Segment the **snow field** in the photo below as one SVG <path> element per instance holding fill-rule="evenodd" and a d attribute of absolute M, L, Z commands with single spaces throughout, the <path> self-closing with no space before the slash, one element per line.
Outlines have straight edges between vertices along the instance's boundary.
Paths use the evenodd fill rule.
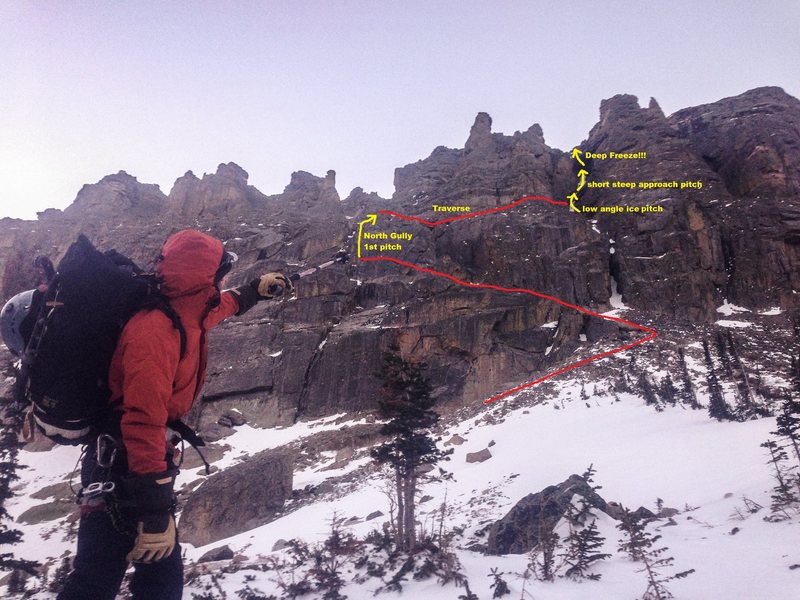
<path fill-rule="evenodd" d="M 775 427 L 774 419 L 722 424 L 708 419 L 706 412 L 675 407 L 658 413 L 633 394 L 620 394 L 621 402 L 604 395 L 589 398 L 589 407 L 578 399 L 580 382 L 560 381 L 557 398 L 503 414 L 502 401 L 481 414 L 449 428 L 442 438 L 442 444 L 456 433 L 466 440 L 442 466 L 454 473 L 455 481 L 422 485 L 421 493 L 433 498 L 419 505 L 419 520 L 429 527 L 446 497 L 448 529 L 463 527 L 465 533 L 453 542 L 473 592 L 481 599 L 491 598 L 489 570 L 495 566 L 505 573 L 514 599 L 520 598 L 522 587 L 536 600 L 609 600 L 637 598 L 647 587 L 640 565 L 615 552 L 620 534 L 613 519 L 601 513 L 597 522 L 612 558 L 597 563 L 593 571 L 602 575 L 601 581 L 576 582 L 560 579 L 552 583 L 521 580 L 528 559 L 527 555 L 487 556 L 463 547 L 487 539 L 473 534 L 506 514 L 518 500 L 594 465 L 599 495 L 634 509 L 641 505 L 655 511 L 656 497 L 680 511 L 671 527 L 662 519 L 648 528 L 664 537 L 658 545 L 670 547 L 666 555 L 675 557 L 673 572 L 697 569 L 689 578 L 669 583 L 669 588 L 680 600 L 799 600 L 800 570 L 788 568 L 800 562 L 800 518 L 780 523 L 765 523 L 762 518 L 769 514 L 771 476 L 761 444 Z M 352 493 L 335 500 L 326 500 L 307 505 L 271 523 L 200 548 L 184 545 L 187 563 L 195 561 L 209 549 L 226 544 L 253 563 L 260 563 L 278 539 L 299 538 L 311 543 L 326 538 L 332 516 L 362 519 L 347 529 L 360 537 L 383 524 L 388 517 L 362 521 L 376 509 L 388 514 L 388 504 L 379 475 L 365 476 Z M 30 468 L 19 472 L 25 483 L 8 507 L 13 517 L 41 501 L 27 495 L 61 480 L 71 471 L 79 454 L 78 448 L 60 447 L 45 453 L 20 452 L 20 462 Z M 290 442 L 308 434 L 339 428 L 336 417 L 269 431 L 244 425 L 222 441 L 233 446 L 216 465 L 225 469 L 243 456 Z M 74 542 L 62 540 L 67 524 L 55 521 L 34 525 L 17 525 L 26 535 L 13 551 L 21 557 L 44 560 L 74 549 Z M 244 576 L 256 576 L 250 585 L 268 594 L 277 591 L 274 573 L 246 570 L 224 576 L 219 582 L 230 598 L 245 585 Z M 442 587 L 434 581 L 409 581 L 401 593 L 381 596 L 449 600 L 464 592 L 450 586 Z M 336 471 L 322 471 L 319 466 L 294 473 L 296 490 L 354 470 L 369 462 L 363 457 Z M 343 591 L 352 600 L 372 598 L 377 579 L 363 585 L 351 584 Z M 466 464 L 466 454 L 488 447 L 493 457 L 482 463 Z M 754 515 L 744 511 L 743 496 L 766 507 Z M 177 486 L 197 478 L 196 473 L 183 472 Z M 197 584 L 187 588 L 184 598 L 203 589 Z M 565 523 L 560 523 L 558 532 L 565 538 Z M 745 519 L 734 515 L 738 506 Z"/>
<path fill-rule="evenodd" d="M 677 598 L 699 600 L 740 598 L 795 600 L 799 574 L 787 567 L 800 561 L 800 530 L 795 523 L 765 523 L 766 509 L 741 521 L 733 515 L 745 496 L 767 507 L 772 485 L 760 444 L 774 427 L 774 419 L 735 423 L 718 423 L 708 419 L 705 412 L 670 408 L 659 414 L 635 396 L 623 393 L 621 403 L 607 397 L 590 398 L 590 409 L 582 401 L 566 402 L 556 411 L 552 402 L 512 412 L 495 425 L 480 424 L 483 415 L 449 429 L 442 441 L 457 433 L 467 440 L 443 466 L 455 474 L 455 481 L 422 486 L 422 494 L 434 497 L 420 506 L 419 521 L 429 523 L 447 496 L 448 528 L 465 527 L 465 535 L 456 541 L 456 547 L 484 539 L 471 536 L 489 522 L 502 517 L 521 498 L 583 471 L 593 462 L 600 495 L 634 509 L 641 505 L 654 510 L 656 498 L 683 512 L 675 517 L 677 525 L 663 527 L 665 520 L 654 523 L 675 561 L 673 572 L 696 568 L 694 575 L 669 584 Z M 278 538 L 298 537 L 308 541 L 320 541 L 326 536 L 331 515 L 362 518 L 374 510 L 388 511 L 378 478 L 371 477 L 355 492 L 339 500 L 307 506 L 272 523 L 201 549 L 186 549 L 189 559 L 225 542 L 251 558 L 268 552 Z M 600 514 L 597 525 L 607 538 L 605 552 L 614 555 L 593 569 L 604 576 L 600 582 L 526 582 L 526 590 L 540 600 L 634 598 L 646 589 L 644 574 L 635 572 L 642 567 L 615 552 L 620 535 L 612 518 Z M 512 597 L 520 597 L 526 555 L 498 557 L 461 549 L 457 550 L 473 591 L 481 598 L 491 598 L 489 569 L 499 567 L 512 589 Z M 408 583 L 405 595 L 435 600 L 455 597 L 453 589 L 430 581 Z M 349 585 L 344 592 L 352 599 L 371 598 L 376 584 Z M 493 457 L 484 463 L 466 464 L 466 454 L 489 446 Z M 276 589 L 268 574 L 258 573 L 254 586 L 267 593 Z M 359 536 L 385 521 L 386 517 L 348 527 Z M 562 396 L 575 395 L 574 386 L 562 385 Z M 311 473 L 300 473 L 300 481 L 316 480 Z M 741 530 L 732 536 L 734 526 Z"/>

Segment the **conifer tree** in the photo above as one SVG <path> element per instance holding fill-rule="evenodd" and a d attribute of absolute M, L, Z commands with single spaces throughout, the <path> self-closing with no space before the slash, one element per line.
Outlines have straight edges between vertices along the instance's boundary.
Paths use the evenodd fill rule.
<path fill-rule="evenodd" d="M 735 420 L 724 398 L 722 390 L 718 380 L 707 340 L 703 340 L 703 346 L 707 372 L 707 381 L 709 392 L 709 416 L 720 421 L 727 420 Z"/>
<path fill-rule="evenodd" d="M 732 362 L 729 355 L 727 347 L 727 340 L 721 332 L 717 332 L 715 337 L 718 354 L 723 370 L 724 375 L 729 379 L 733 379 L 734 378 Z"/>
<path fill-rule="evenodd" d="M 789 506 L 799 501 L 799 499 L 791 484 L 792 470 L 786 466 L 788 456 L 784 448 L 773 440 L 769 440 L 761 444 L 762 447 L 768 450 L 769 456 L 768 464 L 771 464 L 774 470 L 774 477 L 777 485 L 773 488 L 772 501 L 773 499 L 772 508 L 773 512 L 785 510 Z"/>
<path fill-rule="evenodd" d="M 776 418 L 777 429 L 773 434 L 785 440 L 789 445 L 793 451 L 798 467 L 800 467 L 800 400 L 794 398 L 787 392 L 786 397 L 780 408 L 778 416 Z"/>
<path fill-rule="evenodd" d="M 689 406 L 693 409 L 698 409 L 702 408 L 697 400 L 693 384 L 688 369 L 683 348 L 679 348 L 678 352 L 681 369 L 681 386 L 680 397 L 682 403 Z"/>
<path fill-rule="evenodd" d="M 654 406 L 659 411 L 663 410 L 663 408 L 660 404 L 650 381 L 645 372 L 642 371 L 638 380 L 638 386 L 645 400 L 646 404 Z"/>
<path fill-rule="evenodd" d="M 624 536 L 619 545 L 620 551 L 627 553 L 632 560 L 643 563 L 643 568 L 638 572 L 645 572 L 647 579 L 647 587 L 641 600 L 666 600 L 674 597 L 671 592 L 667 589 L 666 584 L 672 580 L 684 578 L 693 573 L 694 569 L 672 574 L 662 572 L 673 566 L 674 558 L 666 555 L 667 547 L 656 547 L 656 543 L 661 539 L 661 535 L 653 535 L 646 531 L 646 525 L 642 519 L 624 508 L 621 523 L 616 527 L 623 532 Z"/>
<path fill-rule="evenodd" d="M 646 525 L 640 517 L 633 513 L 627 508 L 623 507 L 623 512 L 617 527 L 625 535 L 619 542 L 618 551 L 627 554 L 631 560 L 636 562 L 641 561 L 647 548 L 651 545 L 650 538 L 645 529 Z"/>
<path fill-rule="evenodd" d="M 493 590 L 492 599 L 500 598 L 511 593 L 507 583 L 503 578 L 504 572 L 499 572 L 497 568 L 492 568 L 489 577 L 494 578 L 489 588 Z"/>
<path fill-rule="evenodd" d="M 400 550 L 414 552 L 416 545 L 415 513 L 417 484 L 417 469 L 422 465 L 435 464 L 451 453 L 440 451 L 429 431 L 438 421 L 439 416 L 433 409 L 435 401 L 431 395 L 431 387 L 423 373 L 426 365 L 408 361 L 402 358 L 395 348 L 384 354 L 380 376 L 383 381 L 382 394 L 378 401 L 380 418 L 389 420 L 379 431 L 390 440 L 372 450 L 372 457 L 380 464 L 389 464 L 393 470 L 394 489 L 397 514 L 394 523 L 395 542 Z"/>
<path fill-rule="evenodd" d="M 596 474 L 596 470 L 593 466 L 593 463 L 591 463 L 584 472 L 581 476 L 584 481 L 589 484 L 592 490 L 602 489 L 602 485 L 596 485 L 594 482 L 594 475 Z"/>
<path fill-rule="evenodd" d="M 540 526 L 537 546 L 532 551 L 531 556 L 530 567 L 537 579 L 544 581 L 553 581 L 557 570 L 556 561 L 556 551 L 558 548 L 560 537 L 555 531 Z"/>
<path fill-rule="evenodd" d="M 6 502 L 14 495 L 11 489 L 12 483 L 20 478 L 16 472 L 19 467 L 17 460 L 18 453 L 22 445 L 19 441 L 18 436 L 22 426 L 23 416 L 22 411 L 12 402 L 5 399 L 5 405 L 0 405 L 2 416 L 0 420 L 0 548 L 4 549 L 19 542 L 22 538 L 22 532 L 9 527 L 6 522 L 12 520 L 6 508 Z M 35 575 L 37 562 L 16 558 L 13 552 L 1 552 L 0 557 L 0 571 L 20 571 Z"/>
<path fill-rule="evenodd" d="M 740 410 L 742 418 L 747 419 L 769 416 L 769 411 L 756 401 L 755 394 L 746 368 L 740 356 L 735 339 L 730 331 L 728 331 L 726 337 L 736 381 L 740 394 Z"/>
<path fill-rule="evenodd" d="M 601 575 L 588 572 L 595 562 L 609 558 L 610 554 L 600 552 L 605 542 L 605 538 L 599 533 L 595 517 L 588 525 L 582 526 L 575 523 L 570 519 L 570 535 L 565 539 L 567 546 L 564 556 L 565 563 L 568 567 L 564 576 L 577 580 L 586 578 L 599 581 Z M 570 504 L 568 511 L 575 510 Z"/>
<path fill-rule="evenodd" d="M 668 372 L 660 387 L 660 395 L 664 402 L 674 406 L 676 405 L 679 394 L 669 373 Z"/>
<path fill-rule="evenodd" d="M 586 391 L 585 384 L 581 383 L 580 399 L 585 402 L 588 401 L 589 397 Z"/>

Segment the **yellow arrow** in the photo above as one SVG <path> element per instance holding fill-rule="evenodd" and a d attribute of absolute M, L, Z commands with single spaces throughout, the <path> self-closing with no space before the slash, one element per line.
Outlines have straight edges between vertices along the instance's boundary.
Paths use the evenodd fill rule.
<path fill-rule="evenodd" d="M 577 201 L 579 199 L 576 193 L 574 193 L 567 197 L 567 198 L 570 202 L 570 209 L 573 211 L 578 212 L 582 212 L 576 208 L 573 201 Z"/>
<path fill-rule="evenodd" d="M 364 224 L 376 225 L 377 218 L 377 214 L 369 214 L 367 219 L 364 220 L 359 223 L 357 255 L 360 260 L 361 257 L 361 244 L 362 232 Z"/>
<path fill-rule="evenodd" d="M 583 152 L 576 148 L 574 148 L 572 152 L 572 158 L 576 159 L 580 164 L 581 166 L 585 166 L 585 163 L 581 160 L 580 155 Z"/>
<path fill-rule="evenodd" d="M 589 173 L 585 169 L 581 169 L 577 174 L 581 179 L 579 186 L 577 187 L 577 191 L 579 191 L 584 187 L 585 183 L 585 178 Z"/>

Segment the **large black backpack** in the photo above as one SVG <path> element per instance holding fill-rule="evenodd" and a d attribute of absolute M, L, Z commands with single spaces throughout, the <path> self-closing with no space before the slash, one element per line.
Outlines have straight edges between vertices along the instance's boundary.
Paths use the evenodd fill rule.
<path fill-rule="evenodd" d="M 31 419 L 39 430 L 58 443 L 75 445 L 87 442 L 110 417 L 109 401 L 108 370 L 123 326 L 134 313 L 145 308 L 164 310 L 181 333 L 181 353 L 185 352 L 185 334 L 178 317 L 158 291 L 158 284 L 153 274 L 145 274 L 128 258 L 114 250 L 104 253 L 97 250 L 85 236 L 81 236 L 71 245 L 56 269 L 49 268 L 51 276 L 46 291 L 34 293 L 29 322 L 22 328 L 26 343 L 17 380 L 16 395 L 18 400 L 29 402 Z"/>

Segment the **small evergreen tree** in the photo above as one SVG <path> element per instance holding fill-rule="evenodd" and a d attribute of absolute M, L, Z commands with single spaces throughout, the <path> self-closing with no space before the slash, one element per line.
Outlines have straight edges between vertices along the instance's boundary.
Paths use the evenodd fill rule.
<path fill-rule="evenodd" d="M 671 581 L 684 578 L 695 572 L 695 568 L 669 575 L 662 573 L 663 570 L 673 567 L 674 558 L 669 556 L 664 556 L 664 553 L 669 549 L 666 547 L 652 549 L 647 552 L 643 561 L 644 567 L 638 571 L 646 573 L 647 579 L 647 587 L 642 597 L 642 600 L 667 600 L 675 597 L 665 585 Z M 654 536 L 653 541 L 659 540 L 660 536 Z"/>
<path fill-rule="evenodd" d="M 330 525 L 330 535 L 318 546 L 311 550 L 310 557 L 313 562 L 308 574 L 314 583 L 315 590 L 322 593 L 322 600 L 346 600 L 347 596 L 342 594 L 341 590 L 346 583 L 343 577 L 343 568 L 350 558 L 362 549 L 363 543 L 352 534 L 343 530 L 343 519 L 334 513 Z"/>
<path fill-rule="evenodd" d="M 623 507 L 623 511 L 620 522 L 616 527 L 625 535 L 619 541 L 618 551 L 628 555 L 630 559 L 636 562 L 641 561 L 647 548 L 649 547 L 649 535 L 646 531 L 646 525 L 640 517 L 633 513 L 627 508 Z"/>
<path fill-rule="evenodd" d="M 458 596 L 458 600 L 479 600 L 478 596 L 472 592 L 469 586 L 468 581 L 463 581 L 463 586 L 465 589 L 465 593 Z"/>
<path fill-rule="evenodd" d="M 798 466 L 800 468 L 800 400 L 793 399 L 788 392 L 781 406 L 776 420 L 777 428 L 773 435 L 778 436 L 786 441 L 792 449 Z"/>
<path fill-rule="evenodd" d="M 565 563 L 568 567 L 564 576 L 577 580 L 587 578 L 593 580 L 599 580 L 601 575 L 588 572 L 595 562 L 609 558 L 610 554 L 600 552 L 606 539 L 600 534 L 594 518 L 588 525 L 584 526 L 573 525 L 570 520 L 570 534 L 566 540 L 567 547 L 564 557 Z M 575 508 L 569 506 L 568 511 Z"/>
<path fill-rule="evenodd" d="M 661 539 L 661 535 L 653 535 L 646 531 L 646 524 L 641 518 L 624 508 L 621 523 L 616 527 L 623 532 L 624 536 L 620 541 L 619 551 L 626 553 L 634 561 L 643 563 L 643 567 L 639 572 L 646 572 L 647 586 L 641 600 L 666 600 L 674 597 L 666 586 L 669 581 L 686 577 L 695 571 L 693 569 L 673 574 L 667 574 L 662 571 L 673 566 L 674 558 L 665 555 L 668 547 L 656 547 L 656 543 Z"/>
<path fill-rule="evenodd" d="M 568 505 L 564 515 L 571 529 L 573 528 L 581 528 L 591 519 L 595 517 L 590 504 L 581 496 L 577 499 L 578 506 L 572 503 Z"/>
<path fill-rule="evenodd" d="M 499 572 L 497 568 L 492 568 L 489 577 L 493 577 L 493 581 L 490 585 L 490 589 L 493 590 L 492 599 L 500 598 L 511 593 L 507 583 L 503 578 L 504 573 Z"/>
<path fill-rule="evenodd" d="M 603 489 L 601 485 L 595 485 L 594 480 L 594 475 L 596 474 L 596 470 L 593 466 L 593 463 L 591 463 L 584 472 L 581 476 L 586 483 L 590 485 L 591 489 L 595 491 L 599 489 Z"/>
<path fill-rule="evenodd" d="M 542 524 L 545 520 L 541 519 L 537 546 L 532 550 L 529 563 L 529 568 L 535 577 L 542 581 L 553 581 L 557 570 L 556 559 L 557 554 L 556 552 L 559 546 L 560 537 L 555 531 L 548 529 Z"/>
<path fill-rule="evenodd" d="M 790 373 L 791 389 L 793 393 L 795 398 L 800 394 L 800 357 L 794 355 L 791 360 Z M 800 349 L 797 351 L 800 352 Z"/>
<path fill-rule="evenodd" d="M 389 420 L 379 432 L 391 439 L 372 450 L 372 457 L 380 464 L 389 464 L 393 470 L 395 499 L 397 512 L 394 525 L 395 540 L 399 549 L 413 554 L 416 546 L 415 496 L 417 489 L 417 470 L 421 465 L 435 464 L 447 457 L 452 451 L 444 452 L 437 448 L 436 441 L 428 431 L 437 423 L 439 416 L 433 409 L 435 401 L 431 395 L 431 388 L 423 373 L 425 365 L 421 363 L 413 363 L 400 357 L 396 349 L 384 354 L 380 376 L 383 381 L 382 396 L 378 401 L 380 418 Z"/>
<path fill-rule="evenodd" d="M 784 464 L 788 461 L 788 456 L 784 448 L 773 440 L 769 440 L 761 444 L 762 447 L 768 450 L 769 456 L 768 464 L 771 464 L 774 470 L 774 477 L 777 485 L 773 488 L 772 501 L 773 499 L 772 508 L 773 512 L 783 511 L 789 506 L 798 502 L 798 496 L 794 490 L 791 483 L 792 479 L 791 469 Z"/>

